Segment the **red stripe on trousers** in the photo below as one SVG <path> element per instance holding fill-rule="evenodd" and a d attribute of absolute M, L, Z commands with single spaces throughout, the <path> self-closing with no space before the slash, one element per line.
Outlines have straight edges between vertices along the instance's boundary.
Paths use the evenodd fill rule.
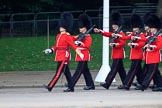
<path fill-rule="evenodd" d="M 56 76 L 55 77 L 51 82 L 49 86 L 51 89 L 54 84 L 58 79 L 61 73 L 61 71 L 64 65 L 65 61 L 64 60 L 56 73 Z"/>

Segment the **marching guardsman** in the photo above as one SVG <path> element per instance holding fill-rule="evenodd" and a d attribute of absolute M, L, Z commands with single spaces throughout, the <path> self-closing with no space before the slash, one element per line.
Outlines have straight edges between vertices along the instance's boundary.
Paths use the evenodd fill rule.
<path fill-rule="evenodd" d="M 79 56 L 77 54 L 75 59 L 78 63 L 76 70 L 73 76 L 72 77 L 72 82 L 70 86 L 70 83 L 68 87 L 65 91 L 64 89 L 64 92 L 72 92 L 74 91 L 74 87 L 77 82 L 79 79 L 82 73 L 83 75 L 86 83 L 86 87 L 85 85 L 84 90 L 94 90 L 95 88 L 95 86 L 90 72 L 88 66 L 88 61 L 92 60 L 91 59 L 90 49 L 92 44 L 92 38 L 90 34 L 88 34 L 84 37 L 83 41 L 82 39 L 79 43 L 75 43 L 77 44 L 79 48 L 78 49 L 82 51 L 80 52 L 84 55 L 83 59 L 79 58 L 81 57 Z M 81 14 L 79 17 L 78 22 L 79 32 L 81 33 L 85 33 L 87 30 L 91 28 L 92 24 L 91 20 L 88 15 L 84 14 Z M 76 38 L 74 38 L 74 41 L 78 39 Z"/>
<path fill-rule="evenodd" d="M 80 50 L 78 50 L 76 45 L 74 44 L 72 36 L 69 34 L 71 30 L 73 23 L 73 18 L 72 14 L 64 12 L 64 13 L 61 14 L 59 22 L 59 28 L 60 32 L 61 33 L 57 34 L 56 38 L 56 42 L 54 46 L 50 49 L 46 49 L 45 52 L 45 54 L 52 54 L 54 52 L 56 53 L 55 58 L 56 63 L 57 61 L 57 66 L 55 75 L 54 76 L 50 82 L 47 86 L 45 84 L 46 90 L 47 88 L 50 92 L 55 85 L 60 77 L 62 72 L 64 72 L 65 76 L 67 80 L 69 86 L 71 83 L 71 75 L 68 65 L 69 60 L 70 62 L 70 51 L 69 46 L 71 46 L 77 53 L 78 54 L 81 56 Z"/>
<path fill-rule="evenodd" d="M 125 40 L 121 39 L 120 37 L 126 36 L 125 35 L 120 29 L 119 31 L 119 27 L 121 29 L 122 26 L 124 22 L 122 17 L 119 12 L 115 12 L 113 13 L 112 14 L 112 26 L 113 32 L 106 32 L 101 30 L 97 28 L 94 29 L 94 32 L 99 33 L 99 32 L 104 36 L 111 38 L 112 40 L 109 45 L 112 47 L 112 52 L 111 57 L 113 61 L 111 67 L 111 69 L 109 73 L 106 78 L 105 83 L 101 84 L 101 86 L 105 87 L 103 88 L 109 89 L 110 86 L 118 71 L 119 73 L 119 75 L 121 79 L 121 80 L 123 84 L 126 77 L 126 74 L 123 63 L 123 58 L 125 57 L 125 53 L 124 48 L 126 43 Z"/>
<path fill-rule="evenodd" d="M 154 78 L 156 79 L 156 83 L 157 87 L 152 90 L 155 91 L 162 91 L 162 77 L 159 71 L 158 70 L 158 66 L 160 62 L 160 56 L 161 58 L 160 50 L 162 47 L 162 38 L 159 34 L 159 30 L 161 29 L 161 22 L 159 18 L 155 15 L 151 15 L 149 19 L 148 20 L 148 25 L 150 29 L 151 33 L 152 36 L 148 37 L 150 38 L 146 38 L 147 43 L 146 44 L 144 47 L 146 53 L 145 60 L 147 68 L 147 71 L 142 83 L 140 87 L 141 90 L 143 91 L 148 88 L 149 85 L 152 79 Z"/>
<path fill-rule="evenodd" d="M 148 25 L 148 21 L 151 15 L 151 13 L 146 13 L 143 18 L 144 24 L 144 30 L 145 30 L 144 35 L 147 39 L 148 38 L 151 36 L 151 32 L 149 26 Z M 146 52 L 144 49 L 143 54 L 143 62 L 144 60 L 143 70 L 142 75 L 143 73 L 142 77 L 144 77 L 146 75 L 147 69 L 148 69 L 146 64 L 145 61 L 146 56 Z M 151 88 L 155 88 L 156 86 L 156 80 L 153 76 L 153 83 L 155 83 L 151 86 L 149 87 Z M 137 85 L 135 89 L 138 90 L 140 89 L 140 86 Z M 147 42 L 146 41 L 146 43 L 147 43 Z M 159 70 L 158 69 L 158 71 L 159 71 Z"/>
<path fill-rule="evenodd" d="M 130 70 L 129 70 L 127 75 L 124 81 L 124 85 L 121 85 L 117 88 L 122 89 L 124 89 L 129 90 L 133 81 L 133 80 L 136 74 L 137 78 L 137 81 L 140 85 L 142 82 L 142 75 L 140 75 L 140 73 L 142 74 L 142 68 L 141 64 L 143 56 L 143 52 L 144 42 L 139 40 L 138 38 L 144 38 L 144 34 L 142 33 L 143 29 L 143 22 L 140 16 L 136 14 L 133 14 L 131 18 L 131 23 L 133 30 L 133 32 L 127 36 L 120 37 L 125 40 L 130 40 L 130 43 L 129 41 L 128 46 L 130 46 L 130 55 L 131 65 Z M 138 72 L 138 76 L 137 74 Z"/>

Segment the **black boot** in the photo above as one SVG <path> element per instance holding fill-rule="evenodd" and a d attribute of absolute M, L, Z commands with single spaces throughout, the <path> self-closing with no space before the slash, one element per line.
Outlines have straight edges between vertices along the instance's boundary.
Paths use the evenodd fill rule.
<path fill-rule="evenodd" d="M 85 85 L 84 90 L 95 90 L 95 86 L 86 86 Z"/>
<path fill-rule="evenodd" d="M 119 84 L 118 89 L 122 89 L 129 90 L 129 87 L 125 85 L 120 85 Z"/>
<path fill-rule="evenodd" d="M 118 89 L 125 89 L 124 85 L 120 85 L 119 84 Z"/>
<path fill-rule="evenodd" d="M 100 86 L 105 87 L 103 88 L 109 89 L 108 85 L 105 83 L 101 83 Z"/>
<path fill-rule="evenodd" d="M 139 90 L 143 91 L 147 89 L 142 85 L 137 85 L 139 86 L 136 86 L 135 90 Z"/>
<path fill-rule="evenodd" d="M 44 86 L 50 93 L 52 90 L 52 88 L 48 87 L 50 86 L 44 85 Z"/>
<path fill-rule="evenodd" d="M 67 89 L 62 92 L 74 92 L 74 89 L 67 88 Z"/>
<path fill-rule="evenodd" d="M 162 92 L 162 87 L 155 87 L 157 88 L 153 88 L 152 91 L 155 92 Z"/>

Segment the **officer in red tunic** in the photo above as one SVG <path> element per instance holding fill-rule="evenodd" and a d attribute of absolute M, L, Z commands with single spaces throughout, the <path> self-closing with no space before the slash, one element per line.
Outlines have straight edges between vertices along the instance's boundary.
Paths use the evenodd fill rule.
<path fill-rule="evenodd" d="M 71 75 L 68 65 L 69 60 L 70 62 L 70 51 L 69 46 L 71 46 L 77 53 L 77 54 L 81 55 L 80 50 L 78 50 L 76 45 L 73 43 L 73 39 L 71 35 L 69 33 L 71 30 L 73 23 L 73 18 L 72 14 L 64 12 L 64 13 L 61 14 L 59 24 L 60 30 L 60 32 L 61 33 L 57 34 L 56 38 L 56 42 L 54 46 L 50 49 L 46 49 L 45 52 L 45 54 L 50 54 L 54 52 L 56 53 L 55 58 L 56 63 L 57 61 L 57 66 L 55 75 L 54 76 L 48 85 L 47 87 L 45 84 L 45 88 L 49 90 L 47 91 L 51 91 L 52 89 L 55 85 L 60 77 L 62 72 L 64 72 L 65 76 L 67 80 L 69 86 L 71 83 Z"/>
<path fill-rule="evenodd" d="M 94 90 L 95 88 L 95 86 L 90 72 L 88 66 L 88 61 L 92 60 L 91 59 L 90 49 L 91 47 L 92 42 L 92 38 L 90 34 L 87 34 L 84 38 L 84 39 L 79 42 L 79 44 L 75 43 L 80 47 L 78 49 L 82 51 L 80 52 L 84 55 L 83 59 L 79 58 L 81 57 L 79 56 L 77 54 L 75 59 L 78 63 L 76 70 L 73 76 L 72 77 L 72 82 L 64 92 L 72 92 L 74 91 L 74 87 L 77 82 L 79 79 L 82 73 L 83 73 L 84 78 L 86 83 L 86 87 L 85 85 L 84 90 Z M 78 22 L 79 32 L 81 33 L 85 33 L 92 25 L 91 19 L 90 19 L 88 15 L 84 14 L 81 14 L 79 17 Z M 74 38 L 74 41 L 78 39 L 76 38 Z"/>
<path fill-rule="evenodd" d="M 155 78 L 156 80 L 157 87 L 152 90 L 155 91 L 162 91 L 162 77 L 159 71 L 158 70 L 158 66 L 160 62 L 160 50 L 162 47 L 162 38 L 159 34 L 152 43 L 151 41 L 151 44 L 146 44 L 144 47 L 146 53 L 145 60 L 147 68 L 147 71 L 142 83 L 142 86 L 141 84 L 140 88 L 143 92 L 149 85 L 152 79 Z M 149 19 L 148 20 L 148 25 L 151 31 L 152 35 L 154 35 L 159 29 L 160 31 L 161 26 L 161 22 L 159 18 L 155 15 L 151 15 Z M 151 36 L 148 38 L 144 38 L 147 40 L 145 41 L 149 41 L 152 37 Z"/>
<path fill-rule="evenodd" d="M 128 89 L 130 88 L 132 83 L 135 76 L 136 74 L 137 78 L 137 80 L 140 85 L 142 82 L 142 75 L 139 74 L 142 73 L 142 68 L 141 64 L 143 56 L 143 52 L 144 42 L 143 42 L 136 38 L 143 38 L 144 36 L 145 35 L 140 31 L 143 30 L 143 22 L 140 16 L 136 14 L 133 14 L 131 18 L 131 23 L 133 28 L 133 32 L 127 36 L 121 37 L 122 39 L 127 40 L 132 40 L 128 43 L 128 47 L 129 45 L 131 49 L 130 50 L 130 60 L 132 61 L 131 64 L 130 70 L 129 70 L 127 75 L 124 81 L 124 85 L 121 85 L 117 88 L 122 89 L 130 90 Z M 139 73 L 137 76 L 137 71 Z M 139 33 L 137 32 L 141 32 L 142 33 Z"/>
<path fill-rule="evenodd" d="M 113 13 L 112 14 L 112 26 L 113 32 L 106 32 L 101 30 L 97 28 L 94 29 L 94 32 L 99 32 L 104 36 L 111 38 L 114 38 L 115 36 L 115 40 L 109 44 L 112 48 L 112 52 L 111 57 L 113 61 L 111 67 L 111 69 L 108 75 L 107 76 L 105 82 L 107 82 L 100 85 L 104 87 L 104 88 L 109 89 L 110 86 L 118 71 L 119 73 L 119 75 L 121 79 L 121 80 L 123 84 L 126 77 L 126 73 L 123 65 L 123 59 L 125 55 L 124 47 L 126 43 L 125 40 L 121 39 L 120 37 L 126 36 L 125 35 L 121 30 L 119 33 L 115 33 L 118 29 L 119 27 L 123 25 L 123 20 L 119 12 L 115 12 Z"/>

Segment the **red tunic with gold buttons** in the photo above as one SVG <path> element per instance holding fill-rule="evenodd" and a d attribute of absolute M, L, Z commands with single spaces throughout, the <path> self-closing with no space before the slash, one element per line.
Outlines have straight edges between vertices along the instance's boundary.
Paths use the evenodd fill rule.
<path fill-rule="evenodd" d="M 71 56 L 69 46 L 71 46 L 75 51 L 77 48 L 78 47 L 74 44 L 73 39 L 71 35 L 67 33 L 63 33 L 65 34 L 58 34 L 56 37 L 56 42 L 52 49 L 54 50 L 56 54 L 55 57 L 55 61 L 69 61 Z"/>
<path fill-rule="evenodd" d="M 111 58 L 114 59 L 118 59 L 126 57 L 125 56 L 125 54 L 124 47 L 126 43 L 125 40 L 124 40 L 120 38 L 117 39 L 113 42 L 118 43 L 120 44 L 115 46 L 117 47 L 113 47 L 112 50 Z M 102 32 L 102 35 L 108 37 L 110 37 L 111 39 L 112 35 L 112 32 Z M 122 32 L 118 33 L 123 36 L 124 36 L 126 35 Z"/>
<path fill-rule="evenodd" d="M 92 57 L 90 53 L 90 49 L 92 44 L 92 37 L 90 35 L 88 35 L 86 36 L 85 37 L 83 40 L 80 41 L 84 44 L 78 47 L 78 49 L 82 51 L 81 52 L 84 56 L 84 57 L 82 60 L 78 54 L 76 54 L 75 61 L 89 61 L 93 58 Z M 73 38 L 74 41 L 78 39 L 77 38 Z"/>
<path fill-rule="evenodd" d="M 144 42 L 139 39 L 138 40 L 134 40 L 133 43 L 139 44 L 133 47 L 135 48 L 131 48 L 130 55 L 130 60 L 138 59 L 142 60 L 143 58 L 143 49 L 145 42 Z M 135 32 L 131 32 L 133 33 L 128 36 L 123 36 L 122 39 L 127 40 L 131 40 L 131 37 L 135 35 Z M 144 34 L 142 33 L 138 36 L 142 38 L 144 37 Z"/>

